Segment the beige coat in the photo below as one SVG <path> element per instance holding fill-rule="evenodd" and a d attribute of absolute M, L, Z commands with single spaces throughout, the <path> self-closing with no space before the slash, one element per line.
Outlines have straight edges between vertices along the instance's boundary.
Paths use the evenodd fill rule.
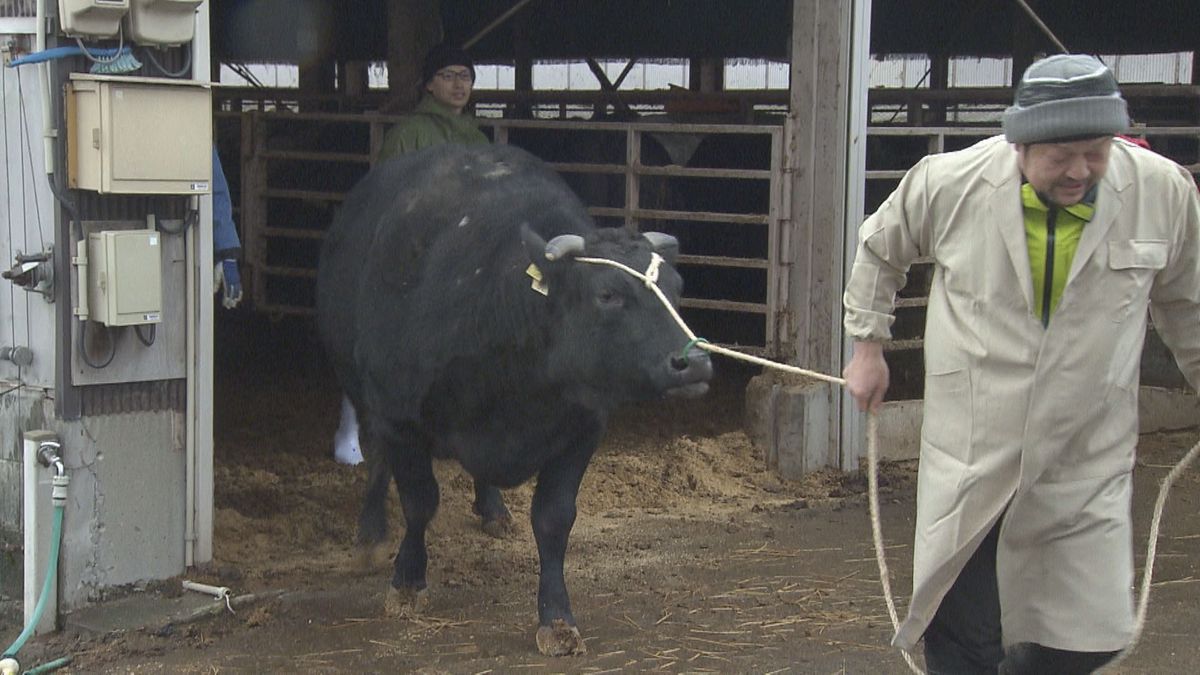
<path fill-rule="evenodd" d="M 987 531 L 1007 509 L 998 542 L 997 569 L 1005 644 L 1029 641 L 1060 649 L 1101 652 L 1122 649 L 1131 637 L 1133 565 L 1130 505 L 1136 431 L 1140 355 L 1147 328 L 1147 306 L 1157 329 L 1193 386 L 1200 384 L 1200 205 L 1191 175 L 1167 159 L 1117 139 L 1107 173 L 1099 185 L 1094 219 L 1085 226 L 1058 309 L 1045 330 L 1033 312 L 1032 282 L 1019 193 L 1021 179 L 1014 147 L 997 136 L 958 152 L 925 157 L 860 229 L 860 245 L 845 294 L 847 334 L 864 340 L 889 338 L 895 297 L 913 260 L 926 255 L 935 263 L 925 331 L 925 410 L 921 441 L 912 603 L 893 643 L 908 650 L 919 640 L 946 592 Z"/>

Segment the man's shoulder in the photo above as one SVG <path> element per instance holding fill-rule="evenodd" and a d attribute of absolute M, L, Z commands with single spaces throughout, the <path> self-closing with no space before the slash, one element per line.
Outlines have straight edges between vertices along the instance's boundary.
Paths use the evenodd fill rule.
<path fill-rule="evenodd" d="M 980 163 L 985 163 L 998 159 L 1010 157 L 1013 152 L 1011 145 L 1007 142 L 1003 135 L 995 135 L 981 140 L 965 148 L 957 150 L 928 155 L 928 160 L 938 165 L 949 166 L 962 165 L 967 166 Z"/>
<path fill-rule="evenodd" d="M 406 114 L 394 123 L 385 134 L 383 139 L 384 155 L 389 156 L 411 152 L 446 141 L 448 136 L 447 130 L 431 115 L 418 112 L 412 112 Z"/>
<path fill-rule="evenodd" d="M 982 140 L 963 149 L 927 155 L 918 163 L 934 182 L 945 185 L 966 185 L 973 181 L 965 180 L 971 176 L 982 176 L 994 183 L 1002 182 L 1011 170 L 1015 168 L 1015 152 L 1003 136 L 997 135 Z"/>
<path fill-rule="evenodd" d="M 1143 187 L 1164 186 L 1173 185 L 1173 189 L 1185 188 L 1190 191 L 1197 185 L 1190 171 L 1170 158 L 1127 140 L 1117 137 L 1114 141 L 1110 156 L 1109 173 L 1114 183 L 1120 185 L 1138 184 Z"/>
<path fill-rule="evenodd" d="M 1159 171 L 1170 173 L 1176 173 L 1181 169 L 1180 165 L 1173 160 L 1152 150 L 1147 146 L 1136 143 L 1131 140 L 1120 137 L 1114 137 L 1112 155 L 1113 159 L 1137 166 L 1142 170 Z"/>

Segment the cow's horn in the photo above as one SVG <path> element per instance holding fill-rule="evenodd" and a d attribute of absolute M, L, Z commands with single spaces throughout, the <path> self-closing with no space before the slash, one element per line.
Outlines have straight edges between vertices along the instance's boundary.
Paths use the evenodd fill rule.
<path fill-rule="evenodd" d="M 582 236 L 571 234 L 564 234 L 553 237 L 546 245 L 545 250 L 545 256 L 547 260 L 554 261 L 572 255 L 584 252 L 585 242 Z"/>
<path fill-rule="evenodd" d="M 653 249 L 657 251 L 665 248 L 678 249 L 678 241 L 676 237 L 662 232 L 649 231 L 643 233 L 643 237 L 651 243 Z"/>

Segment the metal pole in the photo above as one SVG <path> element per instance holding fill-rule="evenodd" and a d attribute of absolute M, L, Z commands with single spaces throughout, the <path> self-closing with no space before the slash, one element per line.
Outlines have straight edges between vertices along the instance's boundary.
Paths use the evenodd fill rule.
<path fill-rule="evenodd" d="M 508 19 L 526 5 L 533 0 L 521 0 L 485 27 L 474 36 L 463 43 L 462 48 L 468 49 Z"/>
<path fill-rule="evenodd" d="M 1070 53 L 1066 46 L 1059 40 L 1049 28 L 1040 18 L 1032 8 L 1027 4 L 1026 0 L 1016 0 L 1017 4 L 1023 9 L 1030 18 L 1055 45 L 1059 48 L 1062 53 Z"/>

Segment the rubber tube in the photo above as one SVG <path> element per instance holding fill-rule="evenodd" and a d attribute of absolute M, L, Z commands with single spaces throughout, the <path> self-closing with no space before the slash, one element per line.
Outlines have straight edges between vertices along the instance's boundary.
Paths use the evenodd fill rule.
<path fill-rule="evenodd" d="M 67 656 L 45 663 L 24 671 L 22 675 L 39 675 L 51 672 L 67 666 L 72 662 L 72 657 Z"/>
<path fill-rule="evenodd" d="M 23 631 L 4 653 L 0 658 L 14 658 L 33 633 L 40 620 L 48 600 L 49 591 L 57 573 L 57 568 L 61 539 L 63 518 L 65 505 L 58 503 L 55 507 L 50 557 L 41 593 L 30 621 Z"/>

